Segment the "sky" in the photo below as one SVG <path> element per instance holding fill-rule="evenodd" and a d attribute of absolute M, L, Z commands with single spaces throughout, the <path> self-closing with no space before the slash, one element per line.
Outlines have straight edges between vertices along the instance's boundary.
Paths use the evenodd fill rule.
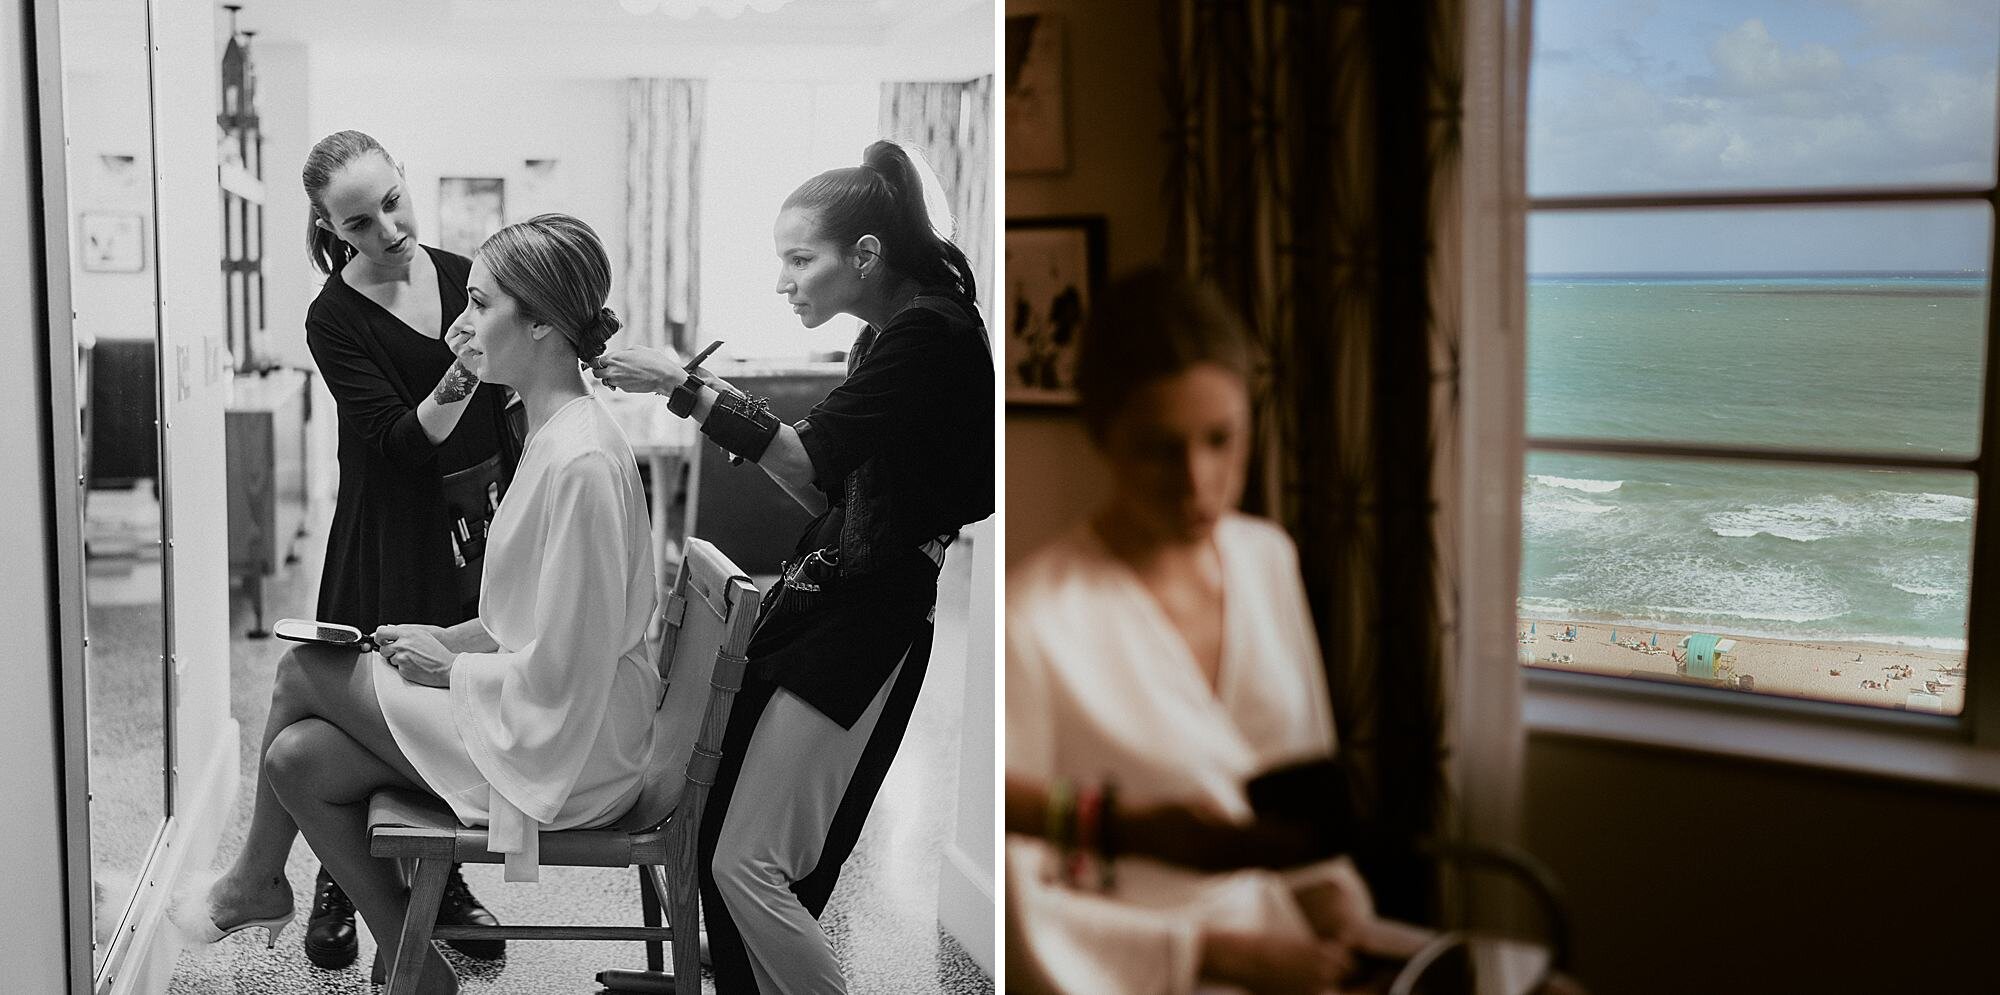
<path fill-rule="evenodd" d="M 1530 86 L 1528 168 L 1530 195 L 1992 183 L 1995 160 L 1995 96 L 2000 77 L 2000 4 L 1992 0 L 1537 0 Z M 1529 222 L 1530 272 L 1933 271 L 1986 270 L 1991 238 L 1989 212 L 1977 203 L 1968 206 L 1538 215 Z"/>

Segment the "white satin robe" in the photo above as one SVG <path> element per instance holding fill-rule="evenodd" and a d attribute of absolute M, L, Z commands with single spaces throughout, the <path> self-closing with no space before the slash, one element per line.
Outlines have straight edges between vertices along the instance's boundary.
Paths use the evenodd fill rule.
<path fill-rule="evenodd" d="M 1110 554 L 1086 523 L 1009 572 L 1006 642 L 1007 771 L 1046 784 L 1063 777 L 1079 784 L 1115 779 L 1119 804 L 1206 803 L 1235 818 L 1251 818 L 1244 783 L 1274 766 L 1333 755 L 1335 740 L 1321 659 L 1298 573 L 1296 549 L 1284 531 L 1261 519 L 1232 514 L 1219 524 L 1216 536 L 1225 582 L 1224 648 L 1217 689 L 1211 689 L 1183 639 L 1136 574 Z M 1225 990 L 1198 982 L 1199 933 L 1207 926 L 1312 937 L 1314 932 L 1293 898 L 1294 890 L 1336 874 L 1359 885 L 1346 861 L 1332 861 L 1285 874 L 1261 871 L 1206 874 L 1133 857 L 1119 860 L 1114 893 L 1057 884 L 1055 852 L 1039 840 L 1011 835 L 1007 848 L 1009 974 L 1026 967 L 1025 985 L 1080 995 L 1153 995 Z"/>
<path fill-rule="evenodd" d="M 654 719 L 661 693 L 649 623 L 658 606 L 646 500 L 629 444 L 602 403 L 593 395 L 570 401 L 533 435 L 490 529 L 480 598 L 480 620 L 500 648 L 497 652 L 459 654 L 447 690 L 413 684 L 384 662 L 375 674 L 378 702 L 399 745 L 431 787 L 466 825 L 488 824 L 490 848 L 506 854 L 509 880 L 535 879 L 537 832 L 609 824 L 631 807 L 653 757 Z"/>

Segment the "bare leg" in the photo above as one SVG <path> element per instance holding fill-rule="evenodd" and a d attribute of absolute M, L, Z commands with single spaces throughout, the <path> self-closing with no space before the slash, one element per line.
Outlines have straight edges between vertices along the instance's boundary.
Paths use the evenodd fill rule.
<path fill-rule="evenodd" d="M 346 732 L 321 718 L 307 718 L 280 731 L 266 755 L 265 769 L 277 794 L 321 860 L 356 905 L 378 942 L 384 962 L 393 962 L 396 942 L 408 910 L 409 894 L 393 861 L 374 857 L 368 852 L 367 803 L 376 790 L 393 787 L 425 789 L 421 780 L 396 769 L 408 763 L 397 750 L 393 762 L 372 752 Z M 434 948 L 425 966 L 422 992 L 448 995 L 459 990 L 454 974 Z"/>
<path fill-rule="evenodd" d="M 372 680 L 373 655 L 317 646 L 302 646 L 291 649 L 279 659 L 271 704 L 259 753 L 267 757 L 272 743 L 285 728 L 304 719 L 318 717 L 352 733 L 359 742 L 421 785 L 421 779 L 396 747 L 375 699 Z M 281 915 L 293 905 L 290 888 L 285 879 L 285 863 L 300 830 L 273 790 L 269 769 L 260 772 L 244 848 L 209 893 L 210 912 L 220 926 L 255 918 Z"/>

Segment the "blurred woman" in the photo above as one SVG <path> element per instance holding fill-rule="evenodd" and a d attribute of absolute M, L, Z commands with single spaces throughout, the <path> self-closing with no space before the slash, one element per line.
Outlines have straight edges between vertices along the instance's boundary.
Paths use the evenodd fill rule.
<path fill-rule="evenodd" d="M 370 796 L 384 788 L 417 789 L 442 797 L 463 824 L 490 826 L 488 848 L 505 855 L 510 878 L 533 878 L 539 832 L 602 825 L 617 819 L 636 800 L 652 749 L 660 682 L 648 627 L 657 607 L 647 506 L 633 453 L 609 412 L 587 389 L 578 360 L 594 359 L 620 324 L 603 302 L 610 283 L 609 262 L 592 229 L 567 215 L 543 215 L 498 231 L 482 247 L 467 276 L 467 307 L 452 327 L 461 344 L 459 359 L 469 374 L 520 392 L 530 432 L 519 470 L 494 522 L 479 616 L 458 625 L 393 624 L 374 630 L 380 653 L 306 646 L 281 658 L 267 726 L 257 801 L 245 845 L 229 870 L 209 891 L 194 931 L 210 940 L 257 925 L 274 937 L 292 917 L 284 861 L 300 831 L 358 907 L 390 963 L 410 897 L 394 863 L 369 855 L 366 819 Z M 436 951 L 426 951 L 422 993 L 455 993 L 456 977 Z"/>
<path fill-rule="evenodd" d="M 781 271 L 775 288 L 809 329 L 846 313 L 866 323 L 851 351 L 847 378 L 795 425 L 784 425 L 759 402 L 706 372 L 690 377 L 665 350 L 633 349 L 608 355 L 596 366 L 603 380 L 622 389 L 670 393 L 669 406 L 730 452 L 756 463 L 800 504 L 816 515 L 765 601 L 748 654 L 751 674 L 731 713 L 720 774 L 702 826 L 703 894 L 719 993 L 843 992 L 844 980 L 818 919 L 900 742 L 928 666 L 939 564 L 959 529 L 993 512 L 994 370 L 976 303 L 975 282 L 964 254 L 932 226 L 916 166 L 901 147 L 885 140 L 869 146 L 860 165 L 828 171 L 805 182 L 783 204 L 773 233 Z"/>
<path fill-rule="evenodd" d="M 1010 988 L 1081 995 L 1236 990 L 1319 992 L 1335 986 L 1353 968 L 1355 952 L 1379 941 L 1368 892 L 1352 867 L 1259 822 L 1247 785 L 1272 769 L 1330 760 L 1336 743 L 1322 664 L 1289 537 L 1274 524 L 1238 513 L 1250 444 L 1250 345 L 1242 325 L 1213 291 L 1156 269 L 1122 279 L 1097 297 L 1078 350 L 1076 378 L 1084 426 L 1112 472 L 1112 495 L 1089 518 L 1009 572 L 1006 619 L 1007 935 Z M 1301 855 L 1292 871 L 1245 867 L 1276 848 Z"/>
<path fill-rule="evenodd" d="M 357 131 L 342 131 L 320 140 L 308 156 L 301 176 L 309 199 L 308 256 L 327 279 L 307 313 L 306 340 L 338 410 L 338 488 L 314 618 L 370 631 L 390 620 L 449 627 L 476 616 L 483 555 L 491 517 L 519 455 L 506 422 L 506 394 L 499 386 L 484 385 L 457 360 L 446 331 L 465 308 L 468 259 L 421 243 L 403 170 L 374 138 Z M 354 961 L 358 947 L 353 904 L 322 868 L 303 944 L 309 960 L 324 968 L 341 968 Z M 454 868 L 439 915 L 444 923 L 496 925 Z M 474 957 L 503 956 L 504 941 L 451 941 L 454 947 Z"/>

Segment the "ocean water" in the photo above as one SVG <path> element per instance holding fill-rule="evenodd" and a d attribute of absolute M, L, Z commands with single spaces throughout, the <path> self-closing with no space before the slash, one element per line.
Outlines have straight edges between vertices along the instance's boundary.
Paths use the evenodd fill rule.
<path fill-rule="evenodd" d="M 1887 276 L 1646 278 L 1536 278 L 1529 290 L 1528 434 L 1830 448 L 1957 456 L 1977 453 L 1987 285 L 1985 277 Z M 1530 453 L 1524 485 L 1522 611 L 1540 616 L 1708 629 L 1732 634 L 1879 641 L 1962 649 L 1975 490 L 1972 475 Z"/>

